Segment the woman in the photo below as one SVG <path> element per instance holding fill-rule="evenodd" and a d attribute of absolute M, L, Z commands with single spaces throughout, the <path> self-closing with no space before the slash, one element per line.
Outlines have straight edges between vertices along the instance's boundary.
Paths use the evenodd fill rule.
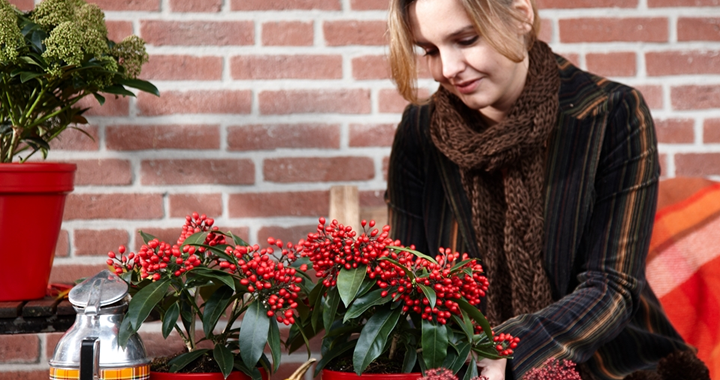
<path fill-rule="evenodd" d="M 483 361 L 484 373 L 492 379 L 517 378 L 551 358 L 566 358 L 580 364 L 584 376 L 615 380 L 640 369 L 653 368 L 660 359 L 675 351 L 689 349 L 667 320 L 656 297 L 645 282 L 644 268 L 653 222 L 660 169 L 651 114 L 638 91 L 579 70 L 536 39 L 539 22 L 533 0 L 392 0 L 389 20 L 391 63 L 394 80 L 404 97 L 417 104 L 415 84 L 415 48 L 423 49 L 430 72 L 440 87 L 427 104 L 408 106 L 397 131 L 391 155 L 386 197 L 394 237 L 427 253 L 445 246 L 481 259 L 491 286 L 482 307 L 497 332 L 507 332 L 522 339 L 512 360 Z"/>

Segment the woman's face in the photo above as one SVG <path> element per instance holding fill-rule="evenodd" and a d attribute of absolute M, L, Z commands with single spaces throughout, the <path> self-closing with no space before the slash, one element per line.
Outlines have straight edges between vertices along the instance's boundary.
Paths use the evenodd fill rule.
<path fill-rule="evenodd" d="M 459 97 L 468 107 L 478 110 L 491 121 L 498 122 L 506 115 L 510 107 L 519 96 L 524 86 L 528 64 L 527 53 L 523 61 L 516 63 L 499 53 L 477 32 L 459 0 L 418 0 L 411 4 L 409 12 L 412 31 L 416 45 L 424 50 L 428 65 L 433 78 L 449 91 Z M 518 26 L 518 39 L 522 39 L 521 28 Z M 524 0 L 516 0 L 515 3 L 524 3 Z"/>

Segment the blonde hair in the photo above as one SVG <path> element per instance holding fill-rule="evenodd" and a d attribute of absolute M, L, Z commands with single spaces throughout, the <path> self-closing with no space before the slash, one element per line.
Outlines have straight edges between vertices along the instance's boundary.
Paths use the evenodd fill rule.
<path fill-rule="evenodd" d="M 530 49 L 535 41 L 539 32 L 540 24 L 535 0 L 531 0 L 534 17 L 532 27 L 526 35 L 525 41 L 519 41 L 517 37 L 518 22 L 523 23 L 528 21 L 512 7 L 513 0 L 459 0 L 463 6 L 478 33 L 485 38 L 490 45 L 502 55 L 515 62 L 522 61 L 526 51 Z M 390 61 L 392 77 L 401 95 L 407 100 L 413 103 L 419 103 L 417 89 L 417 66 L 413 35 L 409 17 L 409 6 L 418 0 L 391 0 L 388 22 Z"/>

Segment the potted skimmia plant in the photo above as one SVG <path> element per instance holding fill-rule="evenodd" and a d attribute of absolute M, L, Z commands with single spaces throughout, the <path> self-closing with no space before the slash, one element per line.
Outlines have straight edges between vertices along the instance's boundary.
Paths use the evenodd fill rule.
<path fill-rule="evenodd" d="M 489 324 L 478 308 L 481 299 L 487 290 L 488 282 L 476 260 L 444 248 L 434 257 L 404 247 L 388 238 L 390 226 L 376 229 L 373 221 L 361 223 L 363 230 L 358 233 L 334 220 L 327 226 L 324 218 L 320 218 L 317 230 L 295 246 L 298 252 L 309 259 L 320 280 L 307 296 L 312 311 L 291 328 L 288 344 L 292 348 L 300 346 L 303 341 L 323 331 L 321 359 L 316 367 L 316 375 L 322 370 L 324 380 L 349 379 L 358 375 L 383 378 L 416 379 L 427 369 L 444 367 L 458 373 L 470 357 L 464 379 L 478 377 L 476 359 L 509 357 L 520 340 L 505 334 L 494 335 Z"/>
<path fill-rule="evenodd" d="M 109 252 L 108 265 L 113 266 L 117 274 L 129 284 L 132 297 L 119 332 L 119 343 L 124 344 L 132 333 L 136 333 L 151 312 L 158 314 L 162 324 L 162 334 L 166 339 L 173 331 L 180 336 L 186 347 L 184 352 L 174 357 L 156 359 L 151 365 L 151 380 L 183 379 L 181 372 L 191 372 L 190 379 L 198 379 L 196 372 L 208 372 L 202 379 L 245 378 L 264 379 L 280 365 L 281 343 L 279 324 L 292 325 L 295 321 L 305 266 L 297 268 L 293 265 L 298 258 L 291 244 L 285 245 L 280 241 L 271 240 L 271 247 L 250 246 L 234 234 L 220 232 L 212 219 L 195 213 L 187 217 L 178 240 L 173 244 L 162 242 L 150 235 L 141 233 L 145 242 L 136 254 L 120 247 L 117 253 Z M 267 345 L 270 349 L 272 364 L 263 352 Z M 196 321 L 200 322 L 202 331 L 196 331 Z M 241 319 L 241 324 L 238 328 L 235 322 Z"/>
<path fill-rule="evenodd" d="M 105 99 L 100 93 L 125 96 L 135 96 L 126 86 L 159 95 L 153 84 L 135 78 L 148 58 L 143 40 L 133 35 L 118 43 L 108 40 L 103 12 L 95 4 L 87 4 L 82 0 L 45 0 L 25 14 L 4 0 L 0 0 L 0 240 L 4 245 L 0 255 L 0 260 L 8 262 L 15 251 L 29 254 L 21 267 L 7 267 L 11 272 L 0 271 L 0 301 L 40 298 L 44 297 L 52 263 L 52 256 L 60 228 L 65 198 L 72 189 L 76 165 L 40 162 L 24 163 L 38 151 L 43 158 L 47 157 L 50 141 L 56 138 L 71 125 L 88 123 L 82 114 L 87 110 L 77 104 L 82 98 L 92 95 L 102 104 Z M 33 230 L 10 228 L 20 224 L 33 224 Z"/>

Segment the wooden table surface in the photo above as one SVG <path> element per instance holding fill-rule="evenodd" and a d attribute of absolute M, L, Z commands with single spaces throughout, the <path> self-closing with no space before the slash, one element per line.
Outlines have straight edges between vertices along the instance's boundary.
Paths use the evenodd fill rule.
<path fill-rule="evenodd" d="M 18 334 L 52 332 L 64 332 L 70 328 L 74 322 L 76 313 L 70 302 L 66 299 L 56 299 L 49 297 L 42 299 L 26 301 L 20 301 L 0 302 L 0 334 Z"/>

